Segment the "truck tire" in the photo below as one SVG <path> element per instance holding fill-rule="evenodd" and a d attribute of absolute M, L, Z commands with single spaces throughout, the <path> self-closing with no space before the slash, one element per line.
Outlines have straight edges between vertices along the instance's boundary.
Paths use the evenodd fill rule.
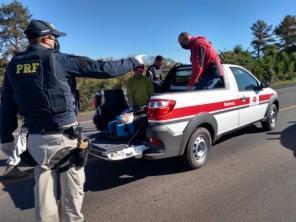
<path fill-rule="evenodd" d="M 274 129 L 276 126 L 277 119 L 278 115 L 278 110 L 276 105 L 274 104 L 272 104 L 268 109 L 266 117 L 266 119 L 262 121 L 261 122 L 263 129 L 267 131 Z"/>
<path fill-rule="evenodd" d="M 191 169 L 195 169 L 199 168 L 203 165 L 204 165 L 207 160 L 209 151 L 211 147 L 212 143 L 211 135 L 207 129 L 202 127 L 198 127 L 191 136 L 189 140 L 188 144 L 183 155 L 183 160 L 187 168 Z"/>

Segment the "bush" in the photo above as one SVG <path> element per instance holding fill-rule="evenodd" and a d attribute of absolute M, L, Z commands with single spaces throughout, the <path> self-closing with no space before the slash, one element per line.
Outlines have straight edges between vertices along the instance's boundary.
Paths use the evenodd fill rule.
<path fill-rule="evenodd" d="M 93 102 L 94 97 L 96 92 L 99 90 L 111 89 L 120 88 L 124 88 L 126 84 L 127 79 L 129 78 L 130 74 L 127 74 L 117 78 L 107 79 L 99 79 L 79 78 L 77 82 L 77 83 L 80 94 L 80 107 L 81 111 L 87 111 L 92 110 L 94 109 Z"/>

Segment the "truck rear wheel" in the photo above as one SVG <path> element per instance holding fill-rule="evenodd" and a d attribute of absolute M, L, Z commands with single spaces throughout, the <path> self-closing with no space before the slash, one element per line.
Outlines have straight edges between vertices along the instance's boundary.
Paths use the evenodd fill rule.
<path fill-rule="evenodd" d="M 274 104 L 272 104 L 269 108 L 267 112 L 266 119 L 267 120 L 261 121 L 261 122 L 263 129 L 268 131 L 274 129 L 276 126 L 277 118 L 278 114 L 278 110 L 276 105 Z"/>
<path fill-rule="evenodd" d="M 209 132 L 206 128 L 200 127 L 195 130 L 195 131 L 191 136 L 183 156 L 183 159 L 186 165 L 189 169 L 195 169 L 199 168 L 203 165 L 204 165 L 207 160 L 209 151 L 211 147 L 212 141 L 211 136 Z"/>

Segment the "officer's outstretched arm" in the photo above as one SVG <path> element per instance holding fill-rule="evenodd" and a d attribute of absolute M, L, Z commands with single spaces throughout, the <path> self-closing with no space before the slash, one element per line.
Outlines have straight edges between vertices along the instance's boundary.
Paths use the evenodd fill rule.
<path fill-rule="evenodd" d="M 62 66 L 66 72 L 77 77 L 82 77 L 105 78 L 110 78 L 122 75 L 131 71 L 140 64 L 136 59 L 132 58 L 124 59 L 113 61 L 96 61 L 91 59 L 87 57 L 68 55 L 69 54 L 57 53 L 56 57 L 58 61 Z"/>

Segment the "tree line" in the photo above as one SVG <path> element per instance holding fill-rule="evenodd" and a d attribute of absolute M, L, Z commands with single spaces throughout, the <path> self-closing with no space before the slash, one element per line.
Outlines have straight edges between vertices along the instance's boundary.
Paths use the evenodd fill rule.
<path fill-rule="evenodd" d="M 272 83 L 287 80 L 291 81 L 296 80 L 296 15 L 286 15 L 280 23 L 276 26 L 268 25 L 264 20 L 258 20 L 249 27 L 254 39 L 250 40 L 251 49 L 244 49 L 241 45 L 237 45 L 231 50 L 220 51 L 220 55 L 224 63 L 230 63 L 244 66 L 257 76 L 261 80 L 267 80 Z M 28 8 L 19 1 L 15 0 L 10 3 L 0 5 L 0 85 L 2 85 L 3 78 L 6 66 L 14 53 L 24 50 L 28 44 L 24 32 L 32 16 Z M 79 79 L 78 86 L 80 92 L 81 106 L 82 111 L 92 109 L 91 101 L 97 90 L 101 89 L 120 88 L 125 86 L 126 81 L 130 75 L 129 73 L 121 77 L 114 79 L 107 80 L 87 79 Z M 171 59 L 167 58 L 167 62 L 165 66 L 166 71 L 176 63 Z M 149 57 L 146 64 L 151 64 L 154 57 Z"/>
<path fill-rule="evenodd" d="M 253 51 L 244 49 L 239 45 L 235 46 L 233 50 L 219 52 L 224 63 L 229 63 L 241 65 L 247 68 L 251 71 L 261 80 L 267 80 L 272 83 L 275 82 L 289 80 L 296 80 L 296 15 L 286 15 L 277 27 L 273 27 L 262 20 L 258 20 L 250 27 L 253 37 L 251 44 Z"/>

